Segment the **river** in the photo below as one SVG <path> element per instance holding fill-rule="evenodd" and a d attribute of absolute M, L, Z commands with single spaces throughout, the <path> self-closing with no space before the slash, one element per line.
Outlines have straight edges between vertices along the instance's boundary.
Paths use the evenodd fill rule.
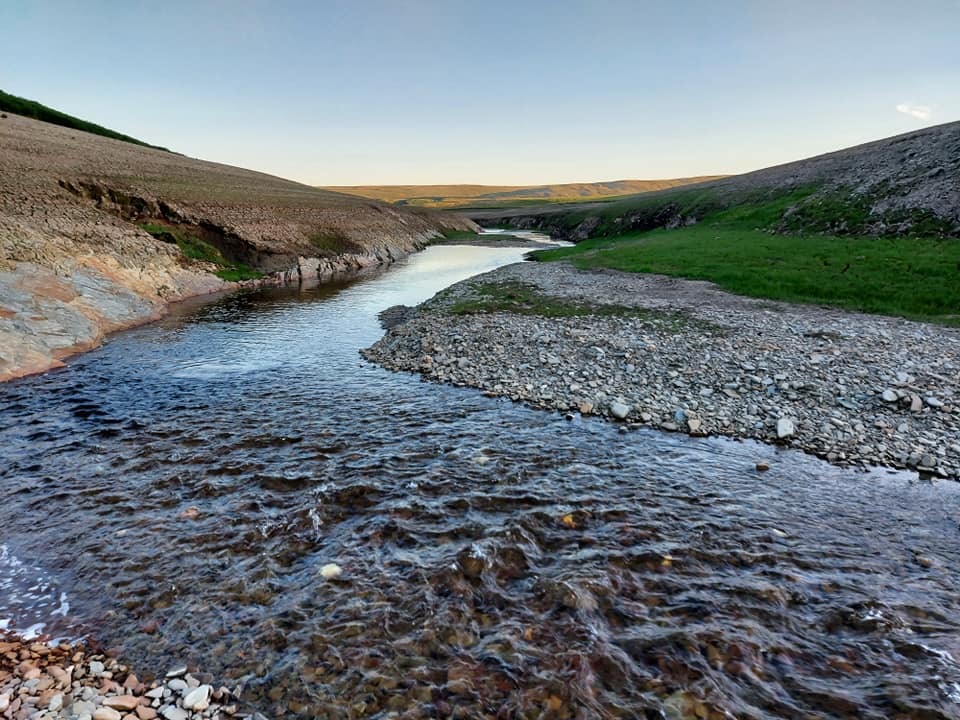
<path fill-rule="evenodd" d="M 88 634 L 138 667 L 161 670 L 184 661 L 244 689 L 244 701 L 266 714 L 329 717 L 786 718 L 960 718 L 960 492 L 956 483 L 923 481 L 904 473 L 842 471 L 806 455 L 753 443 L 621 429 L 604 421 L 548 413 L 371 366 L 357 354 L 383 334 L 375 315 L 389 305 L 417 303 L 458 279 L 520 259 L 523 248 L 436 246 L 380 272 L 348 282 L 234 294 L 213 302 L 185 304 L 161 322 L 112 336 L 102 349 L 73 359 L 66 369 L 0 386 L 0 626 L 67 637 Z M 320 577 L 327 562 L 343 568 L 339 579 Z M 758 458 L 773 459 L 769 473 L 754 470 Z"/>

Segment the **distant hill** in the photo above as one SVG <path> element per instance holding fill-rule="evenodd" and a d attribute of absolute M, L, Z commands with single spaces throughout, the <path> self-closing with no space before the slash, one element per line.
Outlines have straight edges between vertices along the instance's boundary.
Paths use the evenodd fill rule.
<path fill-rule="evenodd" d="M 13 95 L 0 90 L 0 112 L 8 112 L 49 123 L 114 139 L 146 147 L 162 150 L 169 152 L 168 148 L 152 145 L 132 137 L 75 117 L 51 108 L 38 102 Z"/>
<path fill-rule="evenodd" d="M 623 180 L 587 183 L 573 183 L 527 186 L 446 185 L 329 186 L 324 189 L 347 193 L 398 204 L 441 209 L 487 208 L 513 207 L 546 202 L 571 202 L 603 200 L 660 190 L 712 180 L 724 176 L 703 176 L 697 177 L 650 180 Z"/>
<path fill-rule="evenodd" d="M 754 218 L 755 227 L 782 234 L 822 233 L 833 235 L 960 237 L 960 122 L 952 122 L 798 161 L 687 187 L 678 187 L 602 203 L 550 204 L 514 209 L 472 210 L 466 214 L 485 225 L 540 229 L 577 242 L 582 239 L 695 224 L 715 213 L 735 209 Z"/>

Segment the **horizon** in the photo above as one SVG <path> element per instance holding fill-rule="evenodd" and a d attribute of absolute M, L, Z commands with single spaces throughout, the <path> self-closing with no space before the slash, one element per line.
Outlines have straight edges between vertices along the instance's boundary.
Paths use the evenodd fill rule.
<path fill-rule="evenodd" d="M 483 5 L 380 0 L 364 4 L 287 2 L 280 14 L 270 3 L 213 1 L 197 7 L 181 0 L 158 10 L 93 2 L 82 7 L 14 1 L 1 7 L 0 87 L 67 113 L 193 157 L 249 168 L 316 186 L 425 185 L 531 186 L 740 174 L 960 119 L 960 69 L 952 30 L 960 25 L 960 2 L 929 0 L 905 8 L 894 2 L 809 3 L 790 7 L 744 2 L 722 8 L 701 1 L 670 8 L 610 0 L 598 9 L 576 0 L 559 5 L 533 1 L 518 9 L 500 1 Z M 116 33 L 110 27 L 145 28 L 159 26 L 166 30 L 145 41 L 139 32 Z"/>

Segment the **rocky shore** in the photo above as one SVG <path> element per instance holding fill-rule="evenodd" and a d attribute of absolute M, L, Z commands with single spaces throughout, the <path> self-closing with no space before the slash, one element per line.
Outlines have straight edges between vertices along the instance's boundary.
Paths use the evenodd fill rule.
<path fill-rule="evenodd" d="M 945 478 L 960 478 L 960 330 L 906 320 L 735 296 L 705 282 L 603 271 L 581 271 L 562 263 L 524 263 L 508 266 L 454 285 L 407 315 L 393 308 L 392 319 L 407 317 L 362 355 L 388 368 L 421 373 L 426 379 L 471 387 L 545 409 L 599 416 L 624 423 L 699 436 L 714 435 L 755 439 L 796 448 L 845 466 L 891 466 Z"/>
<path fill-rule="evenodd" d="M 241 712 L 236 699 L 237 692 L 211 684 L 212 678 L 190 673 L 185 666 L 173 668 L 160 679 L 140 678 L 129 668 L 107 654 L 97 653 L 81 645 L 29 642 L 12 635 L 0 634 L 0 717 L 10 720 L 58 719 L 69 720 L 214 720 L 221 718 L 250 718 L 250 714 Z"/>
<path fill-rule="evenodd" d="M 261 279 L 227 282 L 202 269 L 179 267 L 176 260 L 167 265 L 152 259 L 135 270 L 124 267 L 113 258 L 95 256 L 63 257 L 53 268 L 31 262 L 17 262 L 7 271 L 0 269 L 0 382 L 62 367 L 67 357 L 99 347 L 107 334 L 157 320 L 165 314 L 170 304 L 195 297 L 244 289 L 298 283 L 313 284 L 341 277 L 348 277 L 393 261 L 403 254 L 376 252 L 368 254 L 343 254 L 332 258 L 300 257 L 289 270 L 273 273 Z"/>

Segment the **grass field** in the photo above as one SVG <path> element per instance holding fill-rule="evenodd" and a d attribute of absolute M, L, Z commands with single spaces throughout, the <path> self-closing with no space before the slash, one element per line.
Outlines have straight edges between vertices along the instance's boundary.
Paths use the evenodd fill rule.
<path fill-rule="evenodd" d="M 782 212 L 781 204 L 791 202 L 786 198 L 771 203 L 737 208 L 709 215 L 696 224 L 676 229 L 660 229 L 612 237 L 598 237 L 571 247 L 539 251 L 533 254 L 538 261 L 570 260 L 579 268 L 603 268 L 707 280 L 738 294 L 795 302 L 831 305 L 853 310 L 927 320 L 960 327 L 960 239 L 924 237 L 895 238 L 804 234 L 795 235 L 777 234 L 761 228 Z"/>

